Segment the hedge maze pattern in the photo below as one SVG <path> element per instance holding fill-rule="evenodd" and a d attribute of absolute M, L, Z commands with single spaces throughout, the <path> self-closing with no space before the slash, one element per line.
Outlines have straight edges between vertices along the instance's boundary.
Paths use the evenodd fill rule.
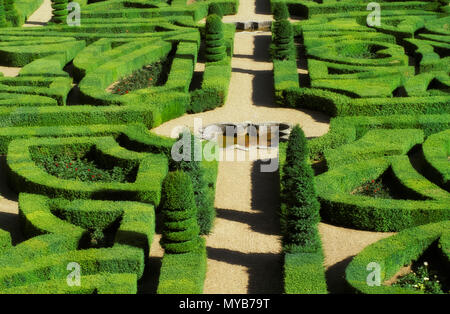
<path fill-rule="evenodd" d="M 191 110 L 190 86 L 205 30 L 197 21 L 207 16 L 212 0 L 202 1 L 189 5 L 184 1 L 133 1 L 114 0 L 91 3 L 81 2 L 81 26 L 73 27 L 53 21 L 41 28 L 0 28 L 0 59 L 3 66 L 22 67 L 17 77 L 0 77 L 0 151 L 5 160 L 8 184 L 19 196 L 20 222 L 26 241 L 13 246 L 8 232 L 0 230 L 0 292 L 5 293 L 136 293 L 145 268 L 155 228 L 155 214 L 160 202 L 162 183 L 168 172 L 178 169 L 171 160 L 170 153 L 174 140 L 153 135 L 147 130 Z M 204 244 L 194 252 L 164 257 L 159 292 L 173 289 L 187 293 L 201 293 L 206 265 L 206 253 Z M 221 44 L 224 50 L 219 62 L 206 62 L 202 86 L 194 92 L 200 96 L 203 91 L 216 95 L 213 107 L 222 105 L 226 98 L 231 71 L 231 60 L 234 26 L 224 24 Z M 164 61 L 168 64 L 158 85 L 117 94 L 112 92 L 111 85 L 148 65 Z M 213 206 L 217 163 L 204 161 L 199 166 L 205 182 L 203 205 Z M 15 17 L 15 21 L 0 19 L 1 26 L 18 26 L 36 9 L 35 4 L 25 11 L 16 0 L 17 15 L 7 13 L 7 17 Z M 71 261 L 81 265 L 82 286 L 70 286 L 65 282 L 69 271 L 66 267 Z M 225 14 L 235 14 L 238 1 L 224 0 L 215 2 Z M 129 169 L 122 181 L 100 180 L 99 175 L 115 177 L 114 167 Z M 183 268 L 181 282 L 173 287 L 173 275 L 180 276 L 177 269 Z M 78 164 L 86 163 L 83 175 L 71 174 L 82 170 Z"/>
<path fill-rule="evenodd" d="M 291 56 L 274 59 L 274 69 L 276 96 L 281 104 L 296 107 L 307 107 L 327 112 L 336 118 L 332 120 L 330 133 L 311 142 L 311 156 L 326 166 L 316 178 L 322 218 L 326 221 L 363 230 L 394 231 L 449 218 L 448 157 L 450 110 L 449 81 L 450 41 L 448 3 L 436 1 L 428 2 L 381 2 L 381 26 L 367 26 L 367 4 L 361 1 L 279 1 L 273 0 L 272 10 L 287 4 L 291 16 L 307 16 L 307 20 L 292 23 L 298 48 L 291 51 Z M 387 197 L 361 195 L 357 189 L 371 181 L 389 185 L 391 195 Z M 298 75 L 296 63 L 299 57 L 306 57 L 308 74 L 306 78 Z"/>
<path fill-rule="evenodd" d="M 379 242 L 364 250 L 347 268 L 347 280 L 354 292 L 373 293 L 409 293 L 415 291 L 385 286 L 371 288 L 366 285 L 367 263 L 376 261 L 381 265 L 383 281 L 389 279 L 403 266 L 417 260 L 430 245 L 439 241 L 444 263 L 448 271 L 449 259 L 447 230 L 450 217 L 449 168 L 450 123 L 449 66 L 450 58 L 449 1 L 377 1 L 381 9 L 381 25 L 368 26 L 368 2 L 355 0 L 343 1 L 326 0 L 322 1 L 271 0 L 272 11 L 276 20 L 272 26 L 272 52 L 274 67 L 275 97 L 280 106 L 315 109 L 333 115 L 328 135 L 309 141 L 309 152 L 316 175 L 315 180 L 322 221 L 345 227 L 373 231 L 402 231 L 399 235 Z M 325 276 L 319 270 L 323 262 L 322 251 L 306 254 L 286 254 L 284 267 L 285 289 L 287 293 L 326 292 Z M 300 21 L 290 20 L 292 31 L 288 26 L 286 7 L 292 19 L 300 17 Z M 298 285 L 302 280 L 315 285 Z"/>

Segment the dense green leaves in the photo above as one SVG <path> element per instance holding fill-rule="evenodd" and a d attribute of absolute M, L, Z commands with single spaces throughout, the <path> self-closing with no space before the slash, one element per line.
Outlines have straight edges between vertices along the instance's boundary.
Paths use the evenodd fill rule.
<path fill-rule="evenodd" d="M 196 217 L 197 209 L 194 197 L 194 192 L 190 176 L 182 171 L 169 172 L 163 183 L 163 187 L 162 202 L 161 206 L 164 214 L 164 224 L 163 235 L 161 240 L 161 244 L 168 253 L 186 253 L 195 250 L 200 245 L 199 228 L 197 222 L 194 218 Z"/>
<path fill-rule="evenodd" d="M 284 232 L 283 243 L 287 252 L 308 251 L 315 252 L 320 246 L 320 241 L 317 229 L 317 225 L 320 220 L 319 211 L 320 206 L 317 200 L 314 184 L 314 175 L 311 167 L 308 162 L 307 153 L 306 139 L 301 128 L 297 125 L 292 129 L 286 153 L 286 162 L 283 167 L 282 188 L 282 195 L 281 195 L 283 206 L 282 216 L 284 223 Z"/>

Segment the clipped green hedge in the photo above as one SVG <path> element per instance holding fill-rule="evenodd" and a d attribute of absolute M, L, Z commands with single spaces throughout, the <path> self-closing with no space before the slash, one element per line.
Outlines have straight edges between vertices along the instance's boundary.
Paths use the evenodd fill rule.
<path fill-rule="evenodd" d="M 69 286 L 66 281 L 66 278 L 57 279 L 34 283 L 6 289 L 0 289 L 0 294 L 137 294 L 137 288 L 136 284 L 137 278 L 136 274 L 119 274 L 103 273 L 105 274 L 87 275 L 82 277 L 81 286 Z"/>
<path fill-rule="evenodd" d="M 388 286 L 382 284 L 379 286 L 369 286 L 366 281 L 367 277 L 370 272 L 367 268 L 370 263 L 377 263 L 380 267 L 380 275 L 381 283 L 389 279 L 399 271 L 401 267 L 405 266 L 418 259 L 423 252 L 431 245 L 440 239 L 448 242 L 448 235 L 450 228 L 450 221 L 446 220 L 438 223 L 423 225 L 418 227 L 407 229 L 397 234 L 385 239 L 383 239 L 367 247 L 353 259 L 346 269 L 346 281 L 358 292 L 372 294 L 393 294 L 422 293 L 418 290 L 414 290 L 406 288 Z M 448 249 L 444 254 L 448 257 Z M 449 248 L 444 245 L 441 249 Z"/>
<path fill-rule="evenodd" d="M 444 188 L 448 191 L 450 191 L 450 170 L 448 166 L 448 157 L 450 153 L 450 130 L 446 130 L 430 136 L 426 140 L 423 145 L 423 150 L 424 158 L 428 165 L 427 169 L 428 169 L 430 175 Z"/>
<path fill-rule="evenodd" d="M 67 269 L 67 265 L 72 262 L 78 263 L 81 267 L 81 275 L 92 275 L 100 273 L 117 273 L 134 274 L 140 277 L 143 271 L 143 252 L 124 247 L 106 248 L 98 249 L 76 250 L 76 241 L 66 236 L 52 234 L 35 237 L 20 244 L 4 252 L 0 257 L 0 290 L 5 290 L 10 293 L 14 291 L 17 286 L 19 290 L 24 286 L 41 282 L 55 280 L 61 278 L 65 279 L 70 272 Z"/>
<path fill-rule="evenodd" d="M 311 167 L 308 163 L 308 149 L 304 135 L 297 125 L 293 130 L 288 143 L 280 143 L 279 151 L 281 194 L 281 227 L 283 234 L 283 243 L 284 263 L 283 268 L 284 292 L 288 294 L 324 294 L 328 293 L 323 263 L 324 259 L 320 238 L 318 234 L 317 225 L 319 218 L 319 205 L 315 194 Z"/>
<path fill-rule="evenodd" d="M 8 167 L 7 171 L 10 186 L 17 192 L 27 192 L 43 194 L 50 196 L 71 198 L 70 199 L 94 197 L 133 200 L 141 201 L 158 205 L 160 200 L 161 183 L 168 171 L 167 157 L 161 155 L 133 152 L 120 147 L 112 137 L 98 137 L 94 138 L 78 137 L 76 138 L 62 138 L 58 139 L 48 138 L 41 138 L 19 139 L 12 141 L 9 146 L 7 158 Z M 30 147 L 47 147 L 49 153 L 57 153 L 64 145 L 76 149 L 95 147 L 98 158 L 117 164 L 117 162 L 126 163 L 132 162 L 139 165 L 136 181 L 132 183 L 98 182 L 85 182 L 59 179 L 40 169 L 33 161 Z"/>
<path fill-rule="evenodd" d="M 199 247 L 195 250 L 188 253 L 178 254 L 165 254 L 162 261 L 157 292 L 159 294 L 201 294 L 203 291 L 204 282 L 206 274 L 206 261 L 207 261 L 205 240 L 201 238 Z"/>
<path fill-rule="evenodd" d="M 191 177 L 186 173 L 182 171 L 175 171 L 168 174 L 163 183 L 163 192 L 161 205 L 163 214 L 163 229 L 161 241 L 161 245 L 165 250 L 169 254 L 187 253 L 196 250 L 200 243 L 200 239 L 199 235 L 200 229 L 197 222 L 197 208 L 195 203 L 193 186 Z"/>
<path fill-rule="evenodd" d="M 89 230 L 108 228 L 117 221 L 121 221 L 114 238 L 115 246 L 121 246 L 141 249 L 148 255 L 155 228 L 155 214 L 153 205 L 135 202 L 117 201 L 79 200 L 51 199 L 42 195 L 22 193 L 19 196 L 19 212 L 22 229 L 26 237 L 31 237 L 43 234 L 58 234 L 68 236 L 72 238 L 82 245 L 86 245 L 85 240 Z"/>

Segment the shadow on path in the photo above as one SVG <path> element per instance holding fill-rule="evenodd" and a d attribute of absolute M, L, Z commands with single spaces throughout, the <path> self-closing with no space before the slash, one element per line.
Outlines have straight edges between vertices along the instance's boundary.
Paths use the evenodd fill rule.
<path fill-rule="evenodd" d="M 255 13 L 258 14 L 264 14 L 271 15 L 270 2 L 270 0 L 254 0 L 255 2 Z M 251 0 L 247 0 L 245 1 L 249 1 Z"/>
<path fill-rule="evenodd" d="M 345 279 L 345 270 L 349 263 L 350 263 L 354 256 L 351 256 L 329 267 L 326 271 L 325 275 L 328 289 L 329 293 L 334 294 L 354 293 L 351 287 Z"/>
<path fill-rule="evenodd" d="M 245 253 L 219 248 L 215 248 L 207 247 L 208 258 L 230 264 L 241 265 L 248 268 L 249 279 L 248 288 L 248 294 L 279 294 L 283 292 L 282 271 L 282 257 L 280 254 L 268 253 Z"/>

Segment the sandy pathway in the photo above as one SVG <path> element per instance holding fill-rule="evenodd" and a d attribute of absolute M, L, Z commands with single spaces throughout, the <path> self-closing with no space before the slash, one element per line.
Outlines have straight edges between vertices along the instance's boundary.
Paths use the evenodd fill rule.
<path fill-rule="evenodd" d="M 207 238 L 208 264 L 204 293 L 282 293 L 282 261 L 279 228 L 279 220 L 277 213 L 279 206 L 279 183 L 278 172 L 260 172 L 260 159 L 268 156 L 258 156 L 251 158 L 249 152 L 235 151 L 235 162 L 227 158 L 219 164 L 215 205 L 217 210 L 217 216 L 212 233 Z M 273 101 L 273 67 L 268 54 L 268 50 L 271 38 L 269 32 L 241 32 L 236 34 L 234 56 L 232 60 L 233 69 L 228 99 L 224 106 L 213 111 L 192 115 L 187 115 L 168 122 L 152 130 L 158 134 L 170 136 L 173 129 L 181 125 L 193 128 L 194 118 L 203 118 L 203 126 L 211 123 L 222 122 L 241 122 L 245 121 L 260 122 L 275 121 L 301 124 L 307 136 L 319 136 L 328 132 L 328 119 L 325 115 L 309 111 L 302 111 L 276 107 Z M 270 157 L 276 156 L 276 150 Z"/>
<path fill-rule="evenodd" d="M 223 22 L 228 23 L 236 22 L 253 21 L 258 21 L 256 22 L 265 21 L 272 21 L 273 19 L 270 8 L 270 0 L 241 0 L 239 4 L 239 8 L 237 14 L 235 15 L 224 16 Z"/>
<path fill-rule="evenodd" d="M 0 229 L 10 232 L 12 239 L 13 244 L 16 244 L 24 239 L 20 228 L 18 216 L 18 210 L 17 195 L 8 188 L 6 181 L 6 175 L 5 171 L 6 165 L 6 160 L 5 156 L 0 156 Z"/>
<path fill-rule="evenodd" d="M 5 156 L 1 156 L 0 159 L 0 228 L 5 230 L 11 233 L 13 243 L 15 244 L 23 240 L 23 236 L 20 230 L 18 215 L 18 210 L 17 195 L 8 188 L 6 183 L 5 164 Z M 23 27 L 30 27 L 43 26 L 51 19 L 52 15 L 51 0 L 44 0 L 43 4 L 29 17 Z M 14 77 L 18 75 L 21 69 L 20 67 L 10 67 L 0 66 L 0 72 L 2 72 L 4 76 L 10 77 Z"/>
<path fill-rule="evenodd" d="M 156 134 L 170 136 L 173 129 L 182 126 L 187 126 L 193 130 L 194 126 L 194 118 L 201 118 L 203 126 L 214 123 L 223 122 L 230 122 L 239 123 L 245 121 L 250 121 L 255 123 L 273 121 L 300 124 L 307 137 L 320 136 L 328 132 L 329 124 L 329 117 L 321 113 L 307 110 L 300 110 L 276 107 L 273 98 L 273 65 L 269 57 L 269 47 L 271 39 L 271 32 L 240 32 L 235 34 L 234 55 L 232 62 L 232 74 L 227 101 L 224 106 L 214 110 L 197 114 L 187 115 L 171 120 L 152 130 Z"/>
<path fill-rule="evenodd" d="M 367 246 L 377 241 L 395 234 L 390 232 L 383 233 L 357 230 L 339 227 L 323 223 L 319 223 L 319 230 L 321 237 L 324 255 L 325 256 L 324 265 L 326 269 L 326 276 L 329 292 L 334 293 L 346 293 L 351 292 L 349 289 L 345 280 L 345 269 L 355 255 L 362 251 Z"/>
<path fill-rule="evenodd" d="M 37 27 L 46 25 L 48 21 L 50 21 L 52 15 L 51 0 L 45 0 L 42 4 L 27 20 L 23 25 L 23 27 Z M 14 67 L 0 66 L 0 72 L 6 77 L 16 77 L 19 73 L 22 68 L 20 67 Z"/>
<path fill-rule="evenodd" d="M 52 13 L 51 0 L 44 0 L 41 6 L 30 16 L 29 17 L 23 27 L 37 27 L 46 25 L 50 20 L 52 17 Z"/>

